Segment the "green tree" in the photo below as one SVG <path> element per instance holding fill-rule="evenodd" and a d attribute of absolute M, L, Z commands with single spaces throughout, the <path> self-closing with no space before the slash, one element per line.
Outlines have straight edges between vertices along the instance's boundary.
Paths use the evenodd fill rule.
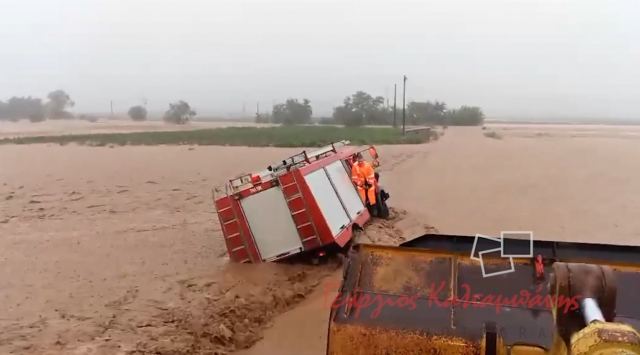
<path fill-rule="evenodd" d="M 356 112 L 353 108 L 343 105 L 334 108 L 333 117 L 336 123 L 342 124 L 346 126 L 361 126 L 365 124 L 365 118 L 363 114 L 359 112 Z"/>
<path fill-rule="evenodd" d="M 163 120 L 166 122 L 176 124 L 185 124 L 189 122 L 197 113 L 192 109 L 188 103 L 182 100 L 177 101 L 179 102 L 169 104 L 170 108 L 164 113 Z"/>
<path fill-rule="evenodd" d="M 7 120 L 9 119 L 9 115 L 8 113 L 9 109 L 8 108 L 8 104 L 2 101 L 0 101 L 0 120 Z"/>
<path fill-rule="evenodd" d="M 146 108 L 142 106 L 138 105 L 137 106 L 133 106 L 128 110 L 128 114 L 131 119 L 135 121 L 143 121 L 147 119 L 147 115 L 148 113 Z"/>
<path fill-rule="evenodd" d="M 334 108 L 333 116 L 336 122 L 349 126 L 358 126 L 368 124 L 390 124 L 392 115 L 391 111 L 384 108 L 384 98 L 380 96 L 375 97 L 363 91 L 358 91 L 351 96 L 345 98 L 342 105 Z"/>
<path fill-rule="evenodd" d="M 258 123 L 271 123 L 272 121 L 272 115 L 267 113 L 256 113 L 255 122 Z"/>
<path fill-rule="evenodd" d="M 410 124 L 417 125 L 429 125 L 442 124 L 444 120 L 446 109 L 446 104 L 443 102 L 434 101 L 434 102 L 427 101 L 425 102 L 410 102 L 407 107 L 407 117 Z"/>
<path fill-rule="evenodd" d="M 286 124 L 284 125 L 306 124 L 311 122 L 312 108 L 308 99 L 303 99 L 301 103 L 296 99 L 287 99 L 285 103 L 278 104 L 273 106 L 272 117 L 273 123 Z"/>
<path fill-rule="evenodd" d="M 467 126 L 482 125 L 484 121 L 485 117 L 480 107 L 463 106 L 458 109 L 450 110 L 446 112 L 445 117 L 445 125 L 454 125 Z"/>
<path fill-rule="evenodd" d="M 73 118 L 73 114 L 65 110 L 74 106 L 75 104 L 69 95 L 63 90 L 56 90 L 51 92 L 46 96 L 49 100 L 46 104 L 46 109 L 48 117 L 52 119 L 58 119 Z"/>
<path fill-rule="evenodd" d="M 44 107 L 41 99 L 29 97 L 12 97 L 5 103 L 0 101 L 0 120 L 9 120 L 16 121 L 23 118 L 27 118 L 33 122 L 39 122 L 45 120 Z"/>

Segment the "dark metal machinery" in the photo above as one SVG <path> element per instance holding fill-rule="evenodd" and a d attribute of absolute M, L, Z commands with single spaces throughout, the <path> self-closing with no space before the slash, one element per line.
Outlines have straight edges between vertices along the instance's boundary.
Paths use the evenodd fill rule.
<path fill-rule="evenodd" d="M 492 277 L 483 277 L 484 272 L 509 269 L 511 261 L 498 255 L 485 256 L 482 265 L 470 256 L 474 241 L 474 237 L 428 234 L 395 247 L 361 244 L 353 247 L 344 270 L 343 281 L 331 309 L 327 354 L 627 354 L 640 354 L 640 304 L 640 247 L 545 241 L 533 241 L 533 258 L 513 258 L 513 271 Z M 530 248 L 529 241 L 509 240 L 509 246 L 516 252 Z"/>

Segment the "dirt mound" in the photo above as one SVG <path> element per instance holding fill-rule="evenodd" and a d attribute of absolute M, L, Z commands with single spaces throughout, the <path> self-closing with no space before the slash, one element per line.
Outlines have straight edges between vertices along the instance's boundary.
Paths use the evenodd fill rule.
<path fill-rule="evenodd" d="M 420 221 L 414 217 L 409 215 L 406 210 L 391 207 L 389 218 L 384 220 L 380 219 L 375 219 L 370 223 L 366 225 L 364 230 L 357 237 L 357 242 L 362 243 L 368 243 L 386 245 L 398 245 L 403 242 L 422 235 L 426 233 L 436 233 L 437 229 Z"/>
<path fill-rule="evenodd" d="M 262 330 L 269 326 L 273 318 L 301 301 L 327 276 L 339 267 L 338 260 L 333 260 L 321 266 L 293 264 L 229 265 L 225 271 L 223 280 L 185 280 L 180 295 L 181 305 L 169 307 L 155 315 L 139 335 L 142 338 L 128 354 L 223 354 L 249 347 L 262 338 Z"/>

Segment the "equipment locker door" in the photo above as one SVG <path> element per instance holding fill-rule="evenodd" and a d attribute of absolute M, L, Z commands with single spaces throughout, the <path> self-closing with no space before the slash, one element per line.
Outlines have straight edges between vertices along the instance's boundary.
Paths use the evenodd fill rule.
<path fill-rule="evenodd" d="M 350 173 L 348 173 L 343 161 L 339 160 L 330 164 L 326 168 L 327 173 L 341 200 L 343 205 L 352 221 L 365 209 L 365 207 L 356 190 L 351 180 Z"/>
<path fill-rule="evenodd" d="M 302 244 L 288 206 L 282 191 L 280 187 L 273 187 L 243 199 L 240 201 L 248 223 L 254 237 L 259 253 L 264 261 L 284 253 L 302 250 Z"/>
<path fill-rule="evenodd" d="M 350 219 L 342 205 L 338 196 L 324 168 L 323 168 L 306 175 L 305 179 L 332 233 L 333 237 L 337 236 L 341 230 L 349 225 Z"/>

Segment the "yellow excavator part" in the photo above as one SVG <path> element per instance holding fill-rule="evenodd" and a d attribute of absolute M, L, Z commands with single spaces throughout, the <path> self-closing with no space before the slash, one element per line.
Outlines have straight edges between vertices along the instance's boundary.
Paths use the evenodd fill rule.
<path fill-rule="evenodd" d="M 512 355 L 542 355 L 640 354 L 640 338 L 637 331 L 640 327 L 640 306 L 636 303 L 640 292 L 640 247 L 542 241 L 509 241 L 510 253 L 522 255 L 533 246 L 533 255 L 522 257 L 504 257 L 491 243 L 467 236 L 425 235 L 396 247 L 363 244 L 353 245 L 345 266 L 342 284 L 332 305 L 328 332 L 327 355 L 354 354 L 368 355 L 385 354 Z M 491 253 L 471 254 L 477 250 L 487 250 Z"/>
<path fill-rule="evenodd" d="M 600 322 L 594 322 L 578 332 L 571 337 L 572 349 L 572 354 L 579 355 L 640 355 L 640 336 L 637 331 L 628 325 L 624 324 Z"/>

